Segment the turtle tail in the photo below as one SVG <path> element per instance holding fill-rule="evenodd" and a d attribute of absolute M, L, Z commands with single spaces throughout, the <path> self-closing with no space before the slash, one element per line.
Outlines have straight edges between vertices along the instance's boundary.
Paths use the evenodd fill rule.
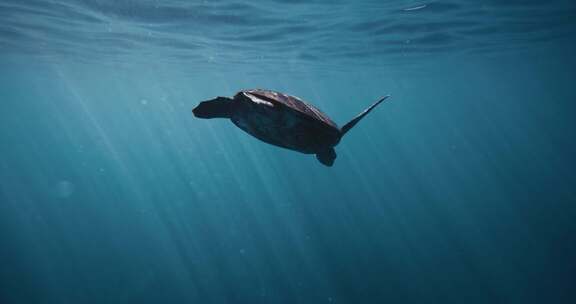
<path fill-rule="evenodd" d="M 365 116 L 373 109 L 382 102 L 389 97 L 390 97 L 390 95 L 386 95 L 360 113 L 350 121 L 344 125 L 341 129 L 341 135 L 342 137 L 346 133 L 353 127 Z"/>
<path fill-rule="evenodd" d="M 200 102 L 200 104 L 192 110 L 195 117 L 208 119 L 213 118 L 230 118 L 232 113 L 232 99 L 225 97 L 218 97 L 211 100 Z"/>

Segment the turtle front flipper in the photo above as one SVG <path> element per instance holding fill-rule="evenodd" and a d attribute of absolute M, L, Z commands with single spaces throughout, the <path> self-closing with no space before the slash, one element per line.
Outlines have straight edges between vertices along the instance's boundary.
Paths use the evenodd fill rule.
<path fill-rule="evenodd" d="M 332 166 L 337 156 L 336 152 L 333 148 L 329 148 L 329 149 L 323 151 L 316 154 L 316 158 L 324 165 L 330 167 Z"/>
<path fill-rule="evenodd" d="M 391 96 L 389 95 L 383 97 L 359 114 L 349 122 L 342 127 L 341 130 L 341 136 L 343 136 L 353 127 L 365 116 L 373 109 L 382 102 L 389 97 Z"/>
<path fill-rule="evenodd" d="M 197 107 L 192 110 L 195 117 L 208 119 L 213 118 L 230 118 L 232 114 L 232 99 L 225 97 L 218 97 L 211 100 L 201 102 Z"/>

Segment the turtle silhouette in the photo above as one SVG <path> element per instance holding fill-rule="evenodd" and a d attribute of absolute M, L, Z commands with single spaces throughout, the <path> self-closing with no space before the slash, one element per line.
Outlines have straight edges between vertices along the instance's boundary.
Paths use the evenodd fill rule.
<path fill-rule="evenodd" d="M 340 141 L 342 137 L 366 115 L 379 104 L 386 99 L 389 95 L 383 97 L 360 113 L 350 121 L 340 128 L 326 115 L 312 105 L 297 97 L 270 90 L 254 89 L 239 91 L 233 98 L 219 97 L 202 102 L 192 110 L 195 117 L 202 118 L 228 118 L 239 128 L 262 141 L 273 145 L 308 154 L 315 154 L 317 159 L 326 166 L 332 166 L 336 157 L 335 147 Z"/>

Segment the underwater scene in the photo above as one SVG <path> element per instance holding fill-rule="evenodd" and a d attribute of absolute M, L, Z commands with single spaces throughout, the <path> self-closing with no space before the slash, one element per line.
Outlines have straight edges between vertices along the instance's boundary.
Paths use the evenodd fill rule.
<path fill-rule="evenodd" d="M 205 0 L 0 0 L 0 304 L 126 303 L 576 303 L 576 0 L 487 0 L 243 1 Z"/>

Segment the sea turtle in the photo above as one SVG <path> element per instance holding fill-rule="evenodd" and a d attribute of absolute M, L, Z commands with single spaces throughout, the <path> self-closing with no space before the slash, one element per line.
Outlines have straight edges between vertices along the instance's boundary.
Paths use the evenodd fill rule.
<path fill-rule="evenodd" d="M 343 135 L 374 108 L 390 95 L 383 97 L 359 114 L 340 129 L 330 118 L 315 107 L 297 97 L 269 90 L 257 89 L 239 91 L 233 98 L 219 97 L 202 102 L 192 110 L 195 117 L 202 118 L 229 118 L 236 126 L 255 137 L 267 143 L 307 154 L 316 154 L 317 159 L 326 166 L 332 166 L 336 157 L 334 148 L 339 142 Z"/>

